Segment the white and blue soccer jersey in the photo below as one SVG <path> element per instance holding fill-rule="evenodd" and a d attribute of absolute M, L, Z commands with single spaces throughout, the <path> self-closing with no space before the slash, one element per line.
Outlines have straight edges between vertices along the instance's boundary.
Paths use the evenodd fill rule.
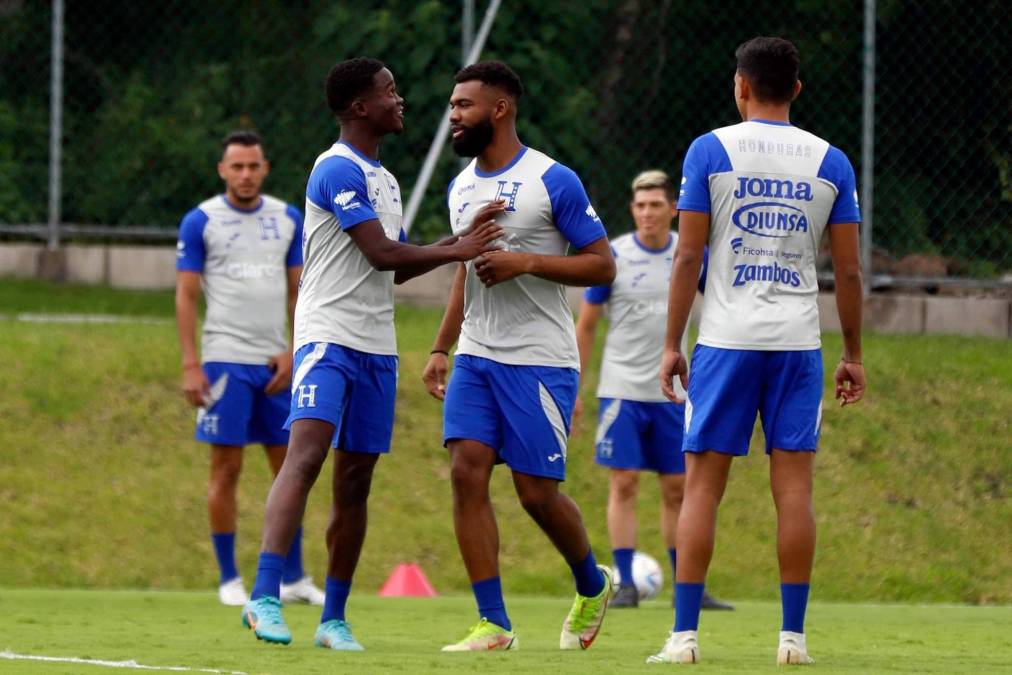
<path fill-rule="evenodd" d="M 636 238 L 635 233 L 629 233 L 612 240 L 611 244 L 617 268 L 615 280 L 609 285 L 592 287 L 585 290 L 584 299 L 591 304 L 607 304 L 609 322 L 597 393 L 598 397 L 633 401 L 656 402 L 667 400 L 661 391 L 657 374 L 664 346 L 669 289 L 674 249 L 677 244 L 677 233 L 671 233 L 667 246 L 661 249 L 649 249 Z M 682 340 L 682 353 L 687 353 L 687 333 Z M 676 382 L 676 391 L 684 398 L 680 383 Z"/>
<path fill-rule="evenodd" d="M 201 353 L 202 362 L 219 362 L 265 365 L 269 358 L 288 349 L 287 268 L 302 266 L 302 215 L 297 209 L 274 197 L 262 195 L 260 207 L 249 211 L 240 210 L 230 204 L 222 194 L 205 201 L 185 215 L 181 223 L 177 247 L 177 270 L 201 273 L 206 303 L 206 313 L 203 327 Z"/>
<path fill-rule="evenodd" d="M 713 131 L 694 140 L 685 157 L 678 209 L 710 213 L 709 262 L 698 344 L 727 349 L 786 351 L 817 349 L 821 345 L 816 297 L 818 288 L 815 262 L 820 240 L 827 224 L 860 222 L 853 167 L 844 154 L 821 138 L 786 123 L 753 120 Z"/>
<path fill-rule="evenodd" d="M 582 185 L 575 172 L 538 151 L 524 147 L 508 166 L 496 172 L 486 173 L 479 170 L 475 159 L 451 183 L 447 192 L 452 231 L 457 234 L 468 228 L 479 210 L 490 202 L 500 199 L 506 200 L 506 211 L 495 219 L 505 232 L 494 244 L 505 250 L 556 256 L 566 255 L 569 245 L 580 249 L 607 235 Z M 487 289 L 476 276 L 473 262 L 468 262 L 464 293 L 464 319 L 456 353 L 487 358 L 504 364 L 580 368 L 572 315 L 562 284 L 529 275 L 523 275 Z"/>
<path fill-rule="evenodd" d="M 331 343 L 372 354 L 397 355 L 394 325 L 394 272 L 375 270 L 346 231 L 363 222 L 375 219 L 380 222 L 387 237 L 403 241 L 401 196 L 397 180 L 380 163 L 361 154 L 351 146 L 339 141 L 317 158 L 308 182 L 306 196 L 306 218 L 303 248 L 304 266 L 295 319 L 295 350 L 311 343 Z"/>

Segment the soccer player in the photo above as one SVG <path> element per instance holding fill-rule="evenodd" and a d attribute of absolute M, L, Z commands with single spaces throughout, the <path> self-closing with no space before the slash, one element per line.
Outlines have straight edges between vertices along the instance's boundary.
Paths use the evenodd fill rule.
<path fill-rule="evenodd" d="M 243 447 L 250 443 L 263 443 L 273 475 L 277 473 L 284 459 L 288 434 L 283 428 L 287 414 L 292 363 L 288 325 L 294 306 L 302 264 L 301 243 L 303 219 L 300 210 L 260 191 L 269 169 L 260 137 L 252 131 L 237 131 L 225 136 L 218 172 L 225 185 L 225 193 L 206 200 L 185 215 L 181 223 L 177 251 L 176 315 L 182 354 L 183 389 L 186 400 L 198 409 L 196 439 L 210 444 L 211 475 L 208 496 L 211 536 L 220 570 L 219 600 L 226 605 L 243 605 L 249 600 L 235 562 L 236 492 L 243 459 Z M 303 572 L 300 528 L 287 551 L 282 576 L 281 597 L 288 602 L 323 603 L 323 594 Z M 195 337 L 202 284 L 207 305 L 199 355 Z"/>
<path fill-rule="evenodd" d="M 444 442 L 450 453 L 456 537 L 478 606 L 479 622 L 461 641 L 444 647 L 444 651 L 510 649 L 518 644 L 503 602 L 498 561 L 499 535 L 489 496 L 489 482 L 494 464 L 507 463 L 521 504 L 558 549 L 571 568 L 576 584 L 576 599 L 561 631 L 561 649 L 589 648 L 600 628 L 612 589 L 609 569 L 596 563 L 577 505 L 558 488 L 565 476 L 566 448 L 573 403 L 577 394 L 579 361 L 571 312 L 562 285 L 610 284 L 616 271 L 604 229 L 575 173 L 542 153 L 521 144 L 516 129 L 517 105 L 523 90 L 519 77 L 506 64 L 485 61 L 459 70 L 450 100 L 452 145 L 457 155 L 476 158 L 452 181 L 447 191 L 451 227 L 456 233 L 484 208 L 502 209 L 495 218 L 505 231 L 493 250 L 459 267 L 423 379 L 431 395 L 444 400 Z M 448 367 L 448 353 L 459 337 L 455 365 L 448 389 L 444 384 Z M 577 252 L 566 256 L 570 244 Z"/>
<path fill-rule="evenodd" d="M 672 231 L 672 222 L 677 213 L 675 187 L 666 173 L 656 170 L 640 173 L 632 182 L 631 212 L 636 230 L 610 242 L 618 270 L 612 283 L 586 289 L 576 327 L 582 373 L 586 368 L 593 350 L 596 328 L 607 304 L 610 320 L 598 386 L 599 418 L 596 439 L 596 463 L 611 470 L 607 513 L 613 560 L 619 574 L 619 586 L 611 603 L 611 607 L 637 607 L 639 596 L 633 580 L 633 560 L 636 543 L 636 507 L 640 471 L 656 471 L 661 486 L 661 531 L 667 546 L 673 580 L 677 562 L 675 534 L 683 495 L 685 464 L 681 449 L 684 419 L 684 405 L 666 400 L 655 377 L 663 349 L 671 266 L 678 233 Z M 702 607 L 712 609 L 733 609 L 705 593 Z M 582 414 L 582 402 L 577 398 L 573 419 Z M 682 350 L 687 349 L 687 335 L 683 335 Z"/>
<path fill-rule="evenodd" d="M 790 105 L 800 91 L 798 50 L 781 38 L 757 37 L 738 47 L 734 92 L 742 123 L 712 131 L 694 140 L 685 157 L 680 198 L 680 237 L 673 266 L 665 347 L 660 372 L 661 385 L 668 399 L 679 400 L 672 383 L 676 375 L 688 389 L 684 446 L 687 468 L 685 495 L 678 525 L 675 628 L 661 651 L 648 661 L 692 663 L 699 661 L 697 631 L 701 596 L 714 543 L 717 512 L 733 456 L 747 454 L 756 413 L 760 414 L 770 466 L 771 489 L 777 513 L 777 540 L 783 616 L 777 660 L 781 665 L 810 663 L 803 629 L 815 543 L 815 523 L 812 501 L 813 468 L 821 421 L 823 379 L 815 262 L 822 233 L 828 228 L 836 283 L 836 298 L 843 337 L 843 352 L 835 371 L 836 395 L 844 406 L 860 401 L 865 389 L 860 336 L 862 295 L 858 240 L 859 213 L 853 168 L 844 154 L 821 138 L 790 125 Z M 688 379 L 686 359 L 679 347 L 695 292 L 703 250 L 708 243 L 709 259 L 701 327 Z"/>
<path fill-rule="evenodd" d="M 242 615 L 243 623 L 264 641 L 288 644 L 292 634 L 282 618 L 279 591 L 285 552 L 296 533 L 310 491 L 332 446 L 335 450 L 332 475 L 333 507 L 326 538 L 329 556 L 324 607 L 314 643 L 334 650 L 362 651 L 345 619 L 345 606 L 366 531 L 367 503 L 374 468 L 380 455 L 390 450 L 398 363 L 395 338 L 393 285 L 446 263 L 470 260 L 488 248 L 488 243 L 501 233 L 488 208 L 475 216 L 476 227 L 424 248 L 403 243 L 401 194 L 395 177 L 378 161 L 381 138 L 402 131 L 404 102 L 397 92 L 393 75 L 378 59 L 356 58 L 337 63 L 330 71 L 325 83 L 326 99 L 341 128 L 339 140 L 317 158 L 306 188 L 306 219 L 303 249 L 305 263 L 295 318 L 295 354 L 290 413 L 287 424 L 291 431 L 287 455 L 267 500 L 262 547 L 253 594 Z"/>

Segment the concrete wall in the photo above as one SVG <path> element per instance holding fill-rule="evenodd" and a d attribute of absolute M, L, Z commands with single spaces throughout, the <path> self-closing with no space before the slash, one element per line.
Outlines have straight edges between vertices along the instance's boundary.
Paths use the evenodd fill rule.
<path fill-rule="evenodd" d="M 0 277 L 36 278 L 44 274 L 74 283 L 105 284 L 119 288 L 142 289 L 167 289 L 175 286 L 175 247 L 105 246 L 68 245 L 60 250 L 57 273 L 53 275 L 51 255 L 47 257 L 43 244 L 0 243 Z M 865 328 L 879 332 L 898 334 L 952 334 L 1012 338 L 1012 301 L 1007 299 L 933 296 L 870 295 L 865 302 Z M 424 306 L 442 306 L 446 300 L 457 266 L 448 265 L 396 287 L 396 297 L 399 302 Z M 836 332 L 840 330 L 833 294 L 820 294 L 818 301 L 823 330 Z M 567 294 L 574 311 L 579 305 L 582 289 L 568 288 Z"/>

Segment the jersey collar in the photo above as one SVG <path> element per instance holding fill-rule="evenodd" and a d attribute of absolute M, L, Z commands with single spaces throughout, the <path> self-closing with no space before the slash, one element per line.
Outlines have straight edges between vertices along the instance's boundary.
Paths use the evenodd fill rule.
<path fill-rule="evenodd" d="M 478 167 L 477 160 L 475 160 L 474 170 L 476 175 L 479 177 L 485 178 L 498 176 L 507 171 L 517 164 L 526 152 L 528 148 L 522 145 L 520 150 L 508 164 L 501 169 L 491 172 L 483 172 Z"/>

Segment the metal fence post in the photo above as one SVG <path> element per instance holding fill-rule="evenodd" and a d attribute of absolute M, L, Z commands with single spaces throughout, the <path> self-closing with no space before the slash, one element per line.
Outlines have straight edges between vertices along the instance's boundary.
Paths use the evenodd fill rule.
<path fill-rule="evenodd" d="M 48 234 L 47 249 L 52 250 L 58 249 L 60 244 L 61 203 L 62 157 L 63 51 L 64 5 L 63 0 L 53 0 L 52 5 L 51 82 L 50 111 L 49 168 L 48 221 Z"/>
<path fill-rule="evenodd" d="M 876 0 L 865 0 L 864 7 L 863 93 L 862 100 L 861 191 L 862 212 L 861 241 L 862 264 L 865 280 L 865 293 L 870 292 L 874 282 L 874 272 L 872 267 L 874 189 L 874 144 L 875 122 L 875 56 Z"/>

